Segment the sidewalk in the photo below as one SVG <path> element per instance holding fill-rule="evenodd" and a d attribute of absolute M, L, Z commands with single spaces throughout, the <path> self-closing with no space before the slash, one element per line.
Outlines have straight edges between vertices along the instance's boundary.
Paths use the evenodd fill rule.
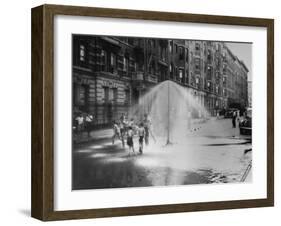
<path fill-rule="evenodd" d="M 200 124 L 194 124 L 194 126 L 196 130 L 191 132 L 192 136 L 206 136 L 216 138 L 214 137 L 221 138 L 225 137 L 223 138 L 239 139 L 243 139 L 250 140 L 252 136 L 248 135 L 241 135 L 239 129 L 239 127 L 238 122 L 236 128 L 233 128 L 232 125 L 231 119 L 227 118 L 222 118 L 212 117 L 204 123 Z"/>
<path fill-rule="evenodd" d="M 112 128 L 105 128 L 107 129 L 102 129 L 94 130 L 90 132 L 89 136 L 88 137 L 87 132 L 82 132 L 77 135 L 73 135 L 74 138 L 73 139 L 76 144 L 88 142 L 96 140 L 111 139 L 112 135 L 113 137 L 113 132 Z M 209 122 L 218 120 L 221 118 L 213 117 L 209 117 L 211 118 L 192 119 L 191 126 L 190 130 L 195 129 L 199 128 L 198 127 L 208 123 Z"/>
<path fill-rule="evenodd" d="M 91 141 L 96 140 L 108 139 L 112 137 L 113 135 L 113 131 L 110 127 L 110 129 L 104 129 L 94 130 L 90 132 L 89 136 L 88 137 L 87 132 L 82 132 L 77 135 L 73 135 L 74 142 L 77 143 L 82 143 Z"/>

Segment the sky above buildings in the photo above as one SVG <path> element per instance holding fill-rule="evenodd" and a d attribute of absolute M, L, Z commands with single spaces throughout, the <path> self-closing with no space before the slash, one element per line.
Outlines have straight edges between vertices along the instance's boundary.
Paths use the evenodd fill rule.
<path fill-rule="evenodd" d="M 225 43 L 235 56 L 236 55 L 239 59 L 240 61 L 241 59 L 249 70 L 248 77 L 249 82 L 250 81 L 252 81 L 252 44 L 248 43 Z"/>

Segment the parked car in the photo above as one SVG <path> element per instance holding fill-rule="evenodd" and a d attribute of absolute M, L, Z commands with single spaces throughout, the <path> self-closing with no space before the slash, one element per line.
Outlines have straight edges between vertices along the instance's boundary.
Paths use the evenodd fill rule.
<path fill-rule="evenodd" d="M 253 109 L 250 108 L 246 109 L 246 110 L 244 114 L 244 118 L 240 121 L 239 126 L 240 130 L 240 134 L 245 135 L 251 135 L 252 133 L 252 110 Z"/>

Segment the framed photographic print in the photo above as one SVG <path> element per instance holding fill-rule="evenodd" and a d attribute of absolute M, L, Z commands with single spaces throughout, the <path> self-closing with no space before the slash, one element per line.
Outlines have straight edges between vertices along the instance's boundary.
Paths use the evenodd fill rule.
<path fill-rule="evenodd" d="M 32 9 L 32 216 L 45 221 L 56 220 L 106 217 L 226 209 L 274 206 L 274 20 L 270 19 L 188 14 L 54 5 L 43 5 Z"/>

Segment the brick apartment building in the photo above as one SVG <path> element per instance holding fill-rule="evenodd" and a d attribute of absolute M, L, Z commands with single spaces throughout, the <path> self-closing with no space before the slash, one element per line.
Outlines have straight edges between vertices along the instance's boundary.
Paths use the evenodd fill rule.
<path fill-rule="evenodd" d="M 248 105 L 247 78 L 248 70 L 245 64 L 232 53 L 225 43 L 221 42 L 185 40 L 176 40 L 145 38 L 114 37 L 104 36 L 73 35 L 73 65 L 72 71 L 73 75 L 73 107 L 74 112 L 79 111 L 90 113 L 94 115 L 96 124 L 100 126 L 105 126 L 110 124 L 112 120 L 120 118 L 121 114 L 128 112 L 130 106 L 136 104 L 141 96 L 158 83 L 168 79 L 176 82 L 190 90 L 200 103 L 214 116 L 223 109 L 231 108 L 235 107 L 243 110 Z"/>

